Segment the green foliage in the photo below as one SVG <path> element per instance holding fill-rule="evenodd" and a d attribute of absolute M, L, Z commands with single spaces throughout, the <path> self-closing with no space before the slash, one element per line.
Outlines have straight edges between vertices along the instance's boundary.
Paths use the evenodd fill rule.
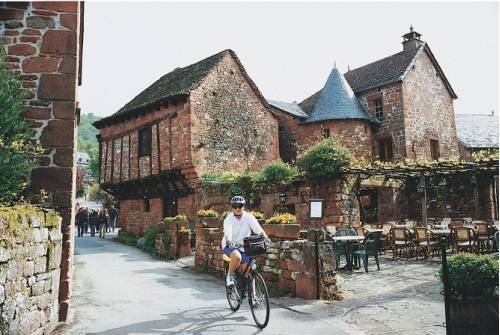
<path fill-rule="evenodd" d="M 148 252 L 153 252 L 155 249 L 155 242 L 157 233 L 157 229 L 155 225 L 150 225 L 144 235 L 137 240 L 137 246 L 142 249 Z"/>
<path fill-rule="evenodd" d="M 90 187 L 88 193 L 88 200 L 93 201 L 102 202 L 105 207 L 111 206 L 112 205 L 116 206 L 118 205 L 118 201 L 113 196 L 106 192 L 100 189 L 100 185 L 97 183 L 93 183 Z"/>
<path fill-rule="evenodd" d="M 99 132 L 98 129 L 93 126 L 92 123 L 100 119 L 100 117 L 96 116 L 92 113 L 82 114 L 80 117 L 80 122 L 78 126 L 78 144 L 78 151 L 90 153 L 92 150 L 98 151 L 98 142 L 96 136 Z"/>
<path fill-rule="evenodd" d="M 299 169 L 304 172 L 306 176 L 313 180 L 321 180 L 327 178 L 335 178 L 339 176 L 341 171 L 341 168 L 348 165 L 352 159 L 351 153 L 347 148 L 341 147 L 333 136 L 322 140 L 304 151 L 300 156 L 298 160 Z"/>
<path fill-rule="evenodd" d="M 272 163 L 268 165 L 262 170 L 262 174 L 264 181 L 269 182 L 283 182 L 294 178 L 298 176 L 299 172 L 296 166 L 295 167 L 280 160 Z"/>
<path fill-rule="evenodd" d="M 31 140 L 32 135 L 32 131 L 22 115 L 24 98 L 21 82 L 15 78 L 13 72 L 7 68 L 4 58 L 4 53 L 3 48 L 0 48 L 0 110 L 1 114 L 0 121 L 0 203 L 7 203 L 15 200 L 19 198 L 20 194 L 27 185 L 26 181 L 32 169 L 37 165 L 34 156 L 40 149 L 35 141 Z"/>
<path fill-rule="evenodd" d="M 136 246 L 137 244 L 138 237 L 130 233 L 126 232 L 124 232 L 120 230 L 117 235 L 116 240 L 120 242 L 125 244 L 130 245 Z"/>
<path fill-rule="evenodd" d="M 470 253 L 459 253 L 448 258 L 448 265 L 450 289 L 450 295 L 457 298 L 474 297 L 494 297 L 498 295 L 499 267 L 499 260 L 489 255 L 478 255 Z M 438 276 L 442 281 L 442 267 L 438 272 Z"/>

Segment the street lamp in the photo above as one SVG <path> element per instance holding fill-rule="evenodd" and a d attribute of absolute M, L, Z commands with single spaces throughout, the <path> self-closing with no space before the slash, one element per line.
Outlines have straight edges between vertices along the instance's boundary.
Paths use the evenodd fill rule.
<path fill-rule="evenodd" d="M 285 204 L 286 200 L 286 194 L 284 192 L 280 192 L 279 195 L 279 199 L 281 204 Z"/>

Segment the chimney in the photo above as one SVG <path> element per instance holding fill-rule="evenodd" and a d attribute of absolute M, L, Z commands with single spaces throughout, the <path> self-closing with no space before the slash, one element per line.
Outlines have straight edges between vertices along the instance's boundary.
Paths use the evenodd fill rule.
<path fill-rule="evenodd" d="M 424 41 L 421 41 L 420 38 L 421 34 L 415 31 L 413 31 L 413 26 L 410 26 L 410 32 L 402 36 L 404 40 L 403 39 L 402 45 L 403 43 L 403 50 L 410 50 L 415 49 L 424 44 Z"/>

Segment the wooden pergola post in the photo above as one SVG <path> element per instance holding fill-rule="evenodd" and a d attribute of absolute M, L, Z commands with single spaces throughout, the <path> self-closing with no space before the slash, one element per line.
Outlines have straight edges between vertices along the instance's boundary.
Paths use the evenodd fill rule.
<path fill-rule="evenodd" d="M 425 176 L 423 172 L 421 172 L 420 175 L 420 184 L 422 188 L 422 202 L 421 200 L 422 222 L 424 227 L 427 227 L 427 198 L 426 191 Z"/>

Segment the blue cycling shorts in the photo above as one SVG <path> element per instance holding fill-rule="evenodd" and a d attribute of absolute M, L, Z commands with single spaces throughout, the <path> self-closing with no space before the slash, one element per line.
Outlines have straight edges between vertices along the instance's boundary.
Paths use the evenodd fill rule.
<path fill-rule="evenodd" d="M 233 248 L 225 247 L 223 250 L 224 254 L 229 257 L 230 257 L 230 255 L 234 250 L 238 250 L 240 253 L 242 257 L 241 263 L 244 264 L 249 264 L 250 260 L 250 257 L 248 256 L 243 252 L 237 248 Z"/>

